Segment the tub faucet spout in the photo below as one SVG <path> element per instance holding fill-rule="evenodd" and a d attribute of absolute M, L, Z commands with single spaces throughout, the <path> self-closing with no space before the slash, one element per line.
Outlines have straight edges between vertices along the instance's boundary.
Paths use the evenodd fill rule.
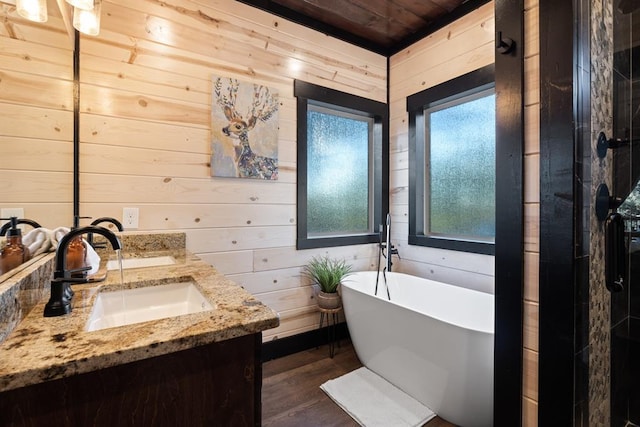
<path fill-rule="evenodd" d="M 52 317 L 67 314 L 72 311 L 71 302 L 73 295 L 70 287 L 71 283 L 86 283 L 87 278 L 74 278 L 71 274 L 90 269 L 86 267 L 78 270 L 67 270 L 67 250 L 69 245 L 73 239 L 82 234 L 91 233 L 99 234 L 105 237 L 110 243 L 114 250 L 121 250 L 121 244 L 116 235 L 108 229 L 97 226 L 87 226 L 73 229 L 61 238 L 57 250 L 55 263 L 56 267 L 53 278 L 51 282 L 51 297 L 45 307 L 44 314 L 45 317 Z"/>

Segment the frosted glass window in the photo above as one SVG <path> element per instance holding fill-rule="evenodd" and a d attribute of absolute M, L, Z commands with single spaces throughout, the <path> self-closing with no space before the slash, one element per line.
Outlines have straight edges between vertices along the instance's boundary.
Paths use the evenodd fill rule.
<path fill-rule="evenodd" d="M 334 111 L 320 106 L 310 106 L 307 116 L 307 232 L 310 237 L 371 233 L 371 211 L 370 149 L 372 141 L 372 133 L 373 119 Z"/>
<path fill-rule="evenodd" d="M 409 244 L 452 250 L 491 255 L 495 254 L 495 177 L 496 171 L 495 70 L 492 64 L 406 97 L 409 118 L 408 159 L 409 179 L 408 188 Z"/>
<path fill-rule="evenodd" d="M 296 240 L 296 249 L 306 249 L 375 243 L 379 241 L 378 226 L 388 210 L 388 108 L 385 103 L 296 80 L 293 87 L 297 105 L 296 210 L 297 215 Z"/>
<path fill-rule="evenodd" d="M 493 241 L 495 233 L 495 96 L 491 90 L 463 98 L 425 110 L 425 129 L 427 134 L 428 148 L 426 182 L 427 193 L 425 211 L 428 234 L 435 236 L 446 236 L 465 239 Z"/>

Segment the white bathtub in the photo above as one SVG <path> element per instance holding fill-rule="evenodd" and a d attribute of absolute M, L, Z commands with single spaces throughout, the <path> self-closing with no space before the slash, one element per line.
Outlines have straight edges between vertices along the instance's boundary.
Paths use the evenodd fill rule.
<path fill-rule="evenodd" d="M 494 299 L 493 295 L 394 272 L 386 274 L 392 301 L 388 301 L 384 278 L 380 273 L 377 296 L 373 296 L 377 272 L 359 272 L 349 276 L 343 283 L 341 291 L 347 324 L 355 350 L 363 365 L 415 398 L 447 421 L 465 427 L 488 427 L 493 425 L 493 385 Z"/>

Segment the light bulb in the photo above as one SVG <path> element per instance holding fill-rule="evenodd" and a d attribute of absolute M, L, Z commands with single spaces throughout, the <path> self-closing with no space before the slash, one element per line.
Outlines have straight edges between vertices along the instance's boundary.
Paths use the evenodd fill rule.
<path fill-rule="evenodd" d="M 75 8 L 78 8 L 84 10 L 92 10 L 94 7 L 94 0 L 66 0 L 67 2 Z"/>
<path fill-rule="evenodd" d="M 47 9 L 47 5 L 46 0 L 16 0 L 16 8 L 19 15 L 29 20 L 37 22 L 46 22 L 48 18 Z"/>
<path fill-rule="evenodd" d="M 74 8 L 73 21 L 73 27 L 85 34 L 93 36 L 98 36 L 100 29 L 101 7 L 101 0 L 95 0 L 93 9 L 89 11 L 77 8 Z"/>

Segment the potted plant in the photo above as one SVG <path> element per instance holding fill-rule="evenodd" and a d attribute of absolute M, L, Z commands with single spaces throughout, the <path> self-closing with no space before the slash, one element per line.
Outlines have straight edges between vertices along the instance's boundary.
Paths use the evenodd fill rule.
<path fill-rule="evenodd" d="M 318 289 L 316 296 L 317 301 L 320 308 L 331 309 L 335 309 L 341 307 L 341 299 L 338 290 L 342 279 L 351 273 L 352 267 L 343 259 L 335 259 L 328 256 L 318 256 L 312 258 L 310 262 L 304 266 L 303 273 L 305 276 L 310 278 Z"/>

